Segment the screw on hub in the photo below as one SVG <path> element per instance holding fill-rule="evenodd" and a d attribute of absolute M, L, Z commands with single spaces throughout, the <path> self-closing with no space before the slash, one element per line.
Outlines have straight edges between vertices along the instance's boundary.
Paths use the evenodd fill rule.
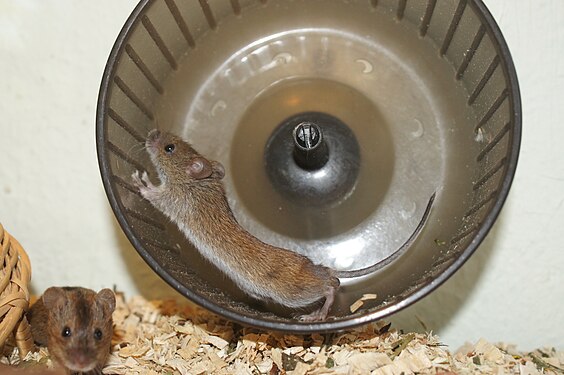
<path fill-rule="evenodd" d="M 294 149 L 294 158 L 297 164 L 302 168 L 308 170 L 314 170 L 319 169 L 325 165 L 329 158 L 329 152 L 320 127 L 312 122 L 302 122 L 293 129 Z"/>

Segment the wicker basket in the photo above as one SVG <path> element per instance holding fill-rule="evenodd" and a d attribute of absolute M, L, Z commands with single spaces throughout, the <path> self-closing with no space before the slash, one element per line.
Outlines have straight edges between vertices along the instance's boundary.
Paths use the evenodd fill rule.
<path fill-rule="evenodd" d="M 25 316 L 25 313 L 29 306 L 29 297 L 28 286 L 31 276 L 31 267 L 29 259 L 26 253 L 17 240 L 11 237 L 9 233 L 5 231 L 0 223 L 0 247 L 1 253 L 0 262 L 0 349 L 9 341 L 15 339 L 15 345 L 19 348 L 20 357 L 23 358 L 27 353 L 33 349 L 34 345 L 29 324 Z"/>

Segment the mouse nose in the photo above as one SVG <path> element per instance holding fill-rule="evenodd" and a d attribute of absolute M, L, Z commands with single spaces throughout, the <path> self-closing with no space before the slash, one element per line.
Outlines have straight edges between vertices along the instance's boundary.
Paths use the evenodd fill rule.
<path fill-rule="evenodd" d="M 148 148 L 156 147 L 155 146 L 156 144 L 160 138 L 161 134 L 161 132 L 157 129 L 152 129 L 148 134 L 147 138 L 145 142 L 145 146 Z"/>
<path fill-rule="evenodd" d="M 92 354 L 88 353 L 85 349 L 79 348 L 81 349 L 72 349 L 68 351 L 68 356 L 70 361 L 66 364 L 74 371 L 85 372 L 92 370 L 96 365 L 96 361 L 92 358 Z"/>
<path fill-rule="evenodd" d="M 148 134 L 148 139 L 154 140 L 161 136 L 161 132 L 157 129 L 152 129 Z"/>

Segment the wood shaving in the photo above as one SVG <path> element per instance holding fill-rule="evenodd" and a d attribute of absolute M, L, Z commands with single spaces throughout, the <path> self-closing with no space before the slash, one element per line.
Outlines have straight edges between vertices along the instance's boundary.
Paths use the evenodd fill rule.
<path fill-rule="evenodd" d="M 375 294 L 364 294 L 361 298 L 361 300 L 365 301 L 368 300 L 373 300 L 377 298 L 377 295 Z"/>
<path fill-rule="evenodd" d="M 364 301 L 360 299 L 356 301 L 349 307 L 351 313 L 353 313 L 355 312 L 363 306 L 364 302 Z"/>
<path fill-rule="evenodd" d="M 352 304 L 349 308 L 352 314 L 353 313 L 355 312 L 364 305 L 364 301 L 371 300 L 373 300 L 377 298 L 377 294 L 364 294 L 364 295 Z"/>
<path fill-rule="evenodd" d="M 126 302 L 122 294 L 117 294 L 117 309 L 114 314 L 115 332 L 110 356 L 102 374 L 165 374 L 169 375 L 208 374 L 372 374 L 376 375 L 415 374 L 564 374 L 564 351 L 545 349 L 520 354 L 514 347 L 504 344 L 495 345 L 483 339 L 474 344 L 467 344 L 452 354 L 434 334 L 402 333 L 381 322 L 366 325 L 360 328 L 335 334 L 287 335 L 238 326 L 205 310 L 188 303 L 180 305 L 172 301 L 148 301 L 140 297 L 135 297 Z M 51 366 L 48 351 L 44 348 L 35 353 L 30 353 L 20 362 L 16 347 L 8 355 L 0 358 L 1 363 L 23 366 Z"/>

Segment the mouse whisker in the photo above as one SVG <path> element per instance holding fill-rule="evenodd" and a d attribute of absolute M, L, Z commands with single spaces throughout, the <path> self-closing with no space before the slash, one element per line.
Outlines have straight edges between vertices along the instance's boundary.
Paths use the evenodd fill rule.
<path fill-rule="evenodd" d="M 145 147 L 145 143 L 143 142 L 137 142 L 131 146 L 127 151 L 126 154 L 128 155 L 132 155 L 132 156 L 140 153 L 144 151 Z"/>

